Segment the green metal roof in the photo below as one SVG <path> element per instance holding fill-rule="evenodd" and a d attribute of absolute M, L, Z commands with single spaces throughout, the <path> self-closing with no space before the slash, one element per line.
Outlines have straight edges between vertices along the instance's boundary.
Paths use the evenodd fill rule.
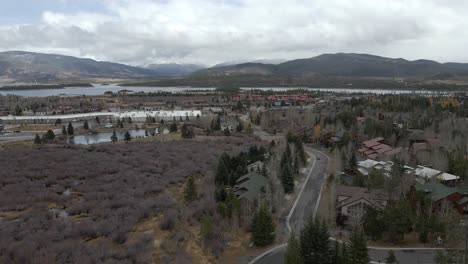
<path fill-rule="evenodd" d="M 455 193 L 459 193 L 463 195 L 468 194 L 468 189 L 466 188 L 452 188 L 444 185 L 440 183 L 427 183 L 423 185 L 419 184 L 415 186 L 416 190 L 419 191 L 424 192 L 431 195 L 430 196 L 432 201 L 437 201 L 442 199 Z M 468 200 L 467 196 L 461 200 L 467 199 L 467 202 Z"/>

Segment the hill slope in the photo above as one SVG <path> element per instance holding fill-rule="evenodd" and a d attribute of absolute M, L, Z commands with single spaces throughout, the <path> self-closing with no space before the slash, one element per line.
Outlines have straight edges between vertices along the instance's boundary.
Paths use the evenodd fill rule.
<path fill-rule="evenodd" d="M 441 74 L 466 74 L 468 71 L 468 64 L 458 63 L 448 63 L 442 64 L 434 61 L 424 60 L 409 61 L 401 58 L 395 59 L 365 54 L 340 53 L 336 54 L 324 54 L 313 58 L 293 60 L 276 65 L 268 64 L 253 64 L 249 63 L 223 67 L 213 68 L 202 72 L 214 75 L 251 74 L 274 75 L 312 75 L 316 74 L 330 76 L 367 77 L 428 77 Z"/>
<path fill-rule="evenodd" d="M 42 81 L 71 79 L 94 78 L 125 78 L 148 77 L 158 75 L 152 70 L 116 63 L 96 61 L 91 59 L 85 59 L 68 56 L 27 52 L 18 51 L 0 52 L 0 79 L 4 79 L 26 81 Z"/>
<path fill-rule="evenodd" d="M 145 67 L 147 69 L 155 71 L 158 75 L 163 76 L 184 76 L 192 74 L 192 73 L 202 69 L 206 67 L 203 66 L 194 64 L 182 64 L 172 63 L 169 63 L 165 64 L 151 64 Z"/>

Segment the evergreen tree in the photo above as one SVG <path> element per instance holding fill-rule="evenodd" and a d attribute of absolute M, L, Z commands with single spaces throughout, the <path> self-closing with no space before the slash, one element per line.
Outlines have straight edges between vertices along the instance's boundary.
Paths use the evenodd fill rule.
<path fill-rule="evenodd" d="M 362 220 L 362 225 L 366 234 L 366 235 L 370 236 L 371 239 L 375 241 L 381 238 L 385 230 L 384 224 L 383 213 L 382 211 L 369 206 L 369 207 L 366 208 L 366 212 Z"/>
<path fill-rule="evenodd" d="M 169 129 L 170 132 L 177 132 L 178 128 L 177 129 L 177 125 L 174 121 L 170 126 Z"/>
<path fill-rule="evenodd" d="M 115 131 L 114 130 L 111 136 L 111 142 L 117 142 L 118 139 Z"/>
<path fill-rule="evenodd" d="M 330 252 L 329 236 L 326 224 L 320 224 L 319 219 L 313 219 L 311 216 L 308 221 L 302 230 L 300 235 L 301 251 L 302 258 L 305 264 L 313 264 L 317 263 L 330 264 L 331 259 Z"/>
<path fill-rule="evenodd" d="M 290 237 L 288 241 L 287 249 L 285 257 L 285 264 L 301 264 L 303 263 L 301 255 L 300 246 L 298 239 L 297 239 L 294 231 L 290 233 Z"/>
<path fill-rule="evenodd" d="M 64 124 L 62 127 L 62 133 L 63 135 L 67 135 L 67 130 Z"/>
<path fill-rule="evenodd" d="M 194 137 L 194 133 L 192 129 L 193 128 L 190 128 L 185 124 L 184 124 L 181 129 L 181 136 L 184 138 L 192 138 Z"/>
<path fill-rule="evenodd" d="M 348 262 L 351 264 L 368 264 L 370 260 L 369 258 L 367 246 L 365 237 L 364 233 L 361 229 L 357 228 L 355 228 L 352 232 L 350 237 L 349 246 Z"/>
<path fill-rule="evenodd" d="M 42 140 L 43 142 L 47 142 L 55 139 L 55 135 L 53 131 L 49 129 L 43 136 Z"/>
<path fill-rule="evenodd" d="M 343 260 L 341 246 L 340 242 L 337 240 L 336 239 L 333 248 L 332 246 L 331 255 L 331 264 L 342 264 L 343 262 Z"/>
<path fill-rule="evenodd" d="M 237 133 L 238 132 L 242 132 L 243 128 L 242 122 L 239 122 L 236 128 Z"/>
<path fill-rule="evenodd" d="M 74 128 L 71 122 L 69 122 L 67 131 L 68 135 L 74 135 Z"/>
<path fill-rule="evenodd" d="M 41 144 L 41 142 L 42 144 L 41 139 L 38 134 L 35 135 L 34 144 Z"/>
<path fill-rule="evenodd" d="M 100 124 L 100 121 L 99 116 L 96 116 L 95 119 L 97 124 Z"/>
<path fill-rule="evenodd" d="M 230 170 L 231 159 L 230 157 L 226 152 L 222 153 L 218 161 L 217 170 L 215 179 L 215 183 L 218 185 L 227 185 L 229 181 L 231 168 Z"/>
<path fill-rule="evenodd" d="M 197 197 L 197 192 L 196 187 L 195 180 L 193 176 L 190 176 L 186 184 L 184 191 L 184 195 L 186 202 L 190 202 L 195 200 Z"/>
<path fill-rule="evenodd" d="M 59 117 L 57 120 L 56 118 L 55 125 L 55 126 L 61 124 L 62 122 L 62 121 Z"/>
<path fill-rule="evenodd" d="M 15 110 L 15 115 L 17 116 L 21 116 L 23 112 L 23 111 L 19 105 L 16 105 Z"/>
<path fill-rule="evenodd" d="M 131 136 L 129 132 L 127 130 L 124 135 L 124 140 L 127 142 L 131 141 Z"/>
<path fill-rule="evenodd" d="M 224 136 L 230 136 L 231 134 L 229 129 L 227 128 L 225 128 L 224 131 Z"/>
<path fill-rule="evenodd" d="M 385 258 L 385 263 L 388 264 L 399 264 L 399 263 L 396 258 L 394 253 L 391 249 L 388 253 L 388 255 L 386 259 Z"/>
<path fill-rule="evenodd" d="M 285 193 L 288 194 L 293 192 L 294 190 L 294 180 L 293 169 L 291 165 L 292 161 L 291 156 L 291 151 L 289 145 L 287 143 L 286 148 L 281 161 L 281 173 L 280 177 L 283 187 Z"/>
<path fill-rule="evenodd" d="M 342 264 L 348 264 L 350 263 L 348 259 L 349 258 L 348 249 L 348 245 L 345 243 L 344 242 L 341 246 L 341 256 Z"/>
<path fill-rule="evenodd" d="M 131 124 L 132 124 L 132 118 L 130 117 L 128 117 L 128 123 Z"/>
<path fill-rule="evenodd" d="M 265 206 L 261 205 L 259 210 L 255 213 L 252 222 L 252 241 L 256 246 L 261 247 L 271 244 L 274 240 L 276 235 L 275 232 L 275 227 L 274 227 L 271 214 Z"/>
<path fill-rule="evenodd" d="M 89 129 L 89 125 L 87 120 L 85 120 L 83 127 L 86 131 L 87 130 Z"/>
<path fill-rule="evenodd" d="M 285 193 L 288 194 L 292 193 L 294 190 L 294 178 L 292 169 L 290 164 L 288 163 L 283 163 L 281 167 L 281 180 L 283 187 Z"/>
<path fill-rule="evenodd" d="M 351 151 L 351 156 L 348 163 L 348 169 L 351 174 L 355 175 L 357 170 L 357 160 L 356 153 L 353 147 Z"/>

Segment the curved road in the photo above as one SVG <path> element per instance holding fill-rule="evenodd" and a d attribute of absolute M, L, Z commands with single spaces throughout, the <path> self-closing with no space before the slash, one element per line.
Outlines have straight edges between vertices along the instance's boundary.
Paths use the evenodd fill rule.
<path fill-rule="evenodd" d="M 289 229 L 289 224 L 292 230 L 300 230 L 311 214 L 315 216 L 320 198 L 320 191 L 325 180 L 325 174 L 328 162 L 328 157 L 318 150 L 306 147 L 306 151 L 316 157 L 307 173 L 307 178 L 292 209 L 286 221 Z M 400 264 L 435 264 L 434 258 L 437 249 L 400 249 L 392 248 Z M 286 244 L 281 244 L 250 261 L 249 264 L 283 264 L 286 247 Z M 375 248 L 369 247 L 369 255 L 373 263 L 384 263 L 390 248 Z"/>

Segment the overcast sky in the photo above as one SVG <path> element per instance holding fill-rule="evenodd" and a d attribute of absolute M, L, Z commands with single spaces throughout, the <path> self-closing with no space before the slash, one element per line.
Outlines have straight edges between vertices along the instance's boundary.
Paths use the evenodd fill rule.
<path fill-rule="evenodd" d="M 412 59 L 426 58 L 441 61 L 453 61 L 468 62 L 468 1 L 463 0 L 259 0 L 13 0 L 0 3 L 0 51 L 19 50 L 63 54 L 138 65 L 165 62 L 202 63 L 208 65 L 232 60 L 289 59 L 312 57 L 324 53 L 348 52 L 367 53 L 385 56 Z"/>

